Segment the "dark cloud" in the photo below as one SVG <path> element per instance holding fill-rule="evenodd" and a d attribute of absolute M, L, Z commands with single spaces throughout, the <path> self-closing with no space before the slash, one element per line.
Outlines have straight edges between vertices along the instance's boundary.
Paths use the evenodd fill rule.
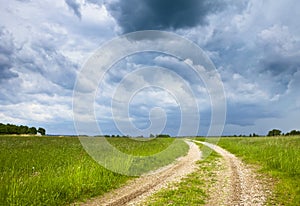
<path fill-rule="evenodd" d="M 169 29 L 174 29 L 187 28 L 194 27 L 198 25 L 205 25 L 207 22 L 206 18 L 208 14 L 214 13 L 223 9 L 226 4 L 218 0 L 214 1 L 206 0 L 128 0 L 126 1 L 122 1 L 111 3 L 108 0 L 106 4 L 107 7 L 113 16 L 117 21 L 122 28 L 125 33 L 135 31 L 141 30 L 162 29 L 160 30 Z"/>
<path fill-rule="evenodd" d="M 13 78 L 18 76 L 15 72 L 11 71 L 11 70 L 13 66 L 14 53 L 16 49 L 13 41 L 13 37 L 11 33 L 3 27 L 0 27 L 0 82 L 4 81 L 2 80 Z"/>
<path fill-rule="evenodd" d="M 68 6 L 74 13 L 80 20 L 81 18 L 80 4 L 77 2 L 76 1 L 76 0 L 65 0 L 65 2 Z"/>
<path fill-rule="evenodd" d="M 98 5 L 102 5 L 103 3 L 103 1 L 101 0 L 86 0 L 86 2 Z"/>
<path fill-rule="evenodd" d="M 259 104 L 253 104 L 237 103 L 227 102 L 227 111 L 230 111 L 228 112 L 227 113 L 226 124 L 230 124 L 242 126 L 253 126 L 258 119 L 276 117 L 281 116 L 275 111 L 271 111 L 269 107 L 270 106 L 266 106 Z"/>
<path fill-rule="evenodd" d="M 264 69 L 264 70 L 268 71 L 274 76 L 279 76 L 280 74 L 281 78 L 284 74 L 293 74 L 299 70 L 300 70 L 300 61 L 299 56 L 288 56 L 288 57 L 276 55 L 277 56 L 267 57 L 266 57 L 260 61 L 261 64 Z"/>
<path fill-rule="evenodd" d="M 52 40 L 45 38 L 39 39 L 35 39 L 35 41 L 26 43 L 24 45 L 17 47 L 14 41 L 12 34 L 8 30 L 3 27 L 0 27 L 0 83 L 8 79 L 15 78 L 30 71 L 34 73 L 39 73 L 47 79 L 56 84 L 66 89 L 72 89 L 76 78 L 76 72 L 78 65 L 74 63 L 60 52 L 56 47 Z M 12 71 L 12 68 L 19 72 L 19 75 L 16 72 Z M 2 84 L 2 89 L 4 86 Z"/>
<path fill-rule="evenodd" d="M 31 55 L 35 58 L 28 59 L 24 53 L 20 54 L 18 60 L 21 66 L 34 72 L 38 72 L 47 79 L 56 84 L 66 89 L 72 90 L 76 77 L 76 72 L 78 65 L 72 62 L 52 45 L 48 41 L 44 41 L 43 40 L 32 43 L 30 50 L 32 53 Z"/>

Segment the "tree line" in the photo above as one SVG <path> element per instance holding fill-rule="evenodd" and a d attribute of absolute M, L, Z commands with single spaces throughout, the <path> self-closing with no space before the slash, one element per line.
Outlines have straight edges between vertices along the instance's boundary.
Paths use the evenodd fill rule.
<path fill-rule="evenodd" d="M 0 123 L 0 134 L 23 134 L 36 135 L 38 133 L 42 134 L 40 135 L 44 135 L 46 134 L 46 130 L 44 128 L 40 127 L 37 129 L 34 127 L 30 127 L 22 125 L 18 126 L 19 125 L 7 124 Z"/>
<path fill-rule="evenodd" d="M 268 136 L 289 136 L 300 135 L 300 131 L 296 130 L 292 130 L 292 131 L 285 133 L 287 134 L 282 133 L 282 131 L 278 129 L 274 129 L 270 131 L 269 131 L 267 135 Z"/>

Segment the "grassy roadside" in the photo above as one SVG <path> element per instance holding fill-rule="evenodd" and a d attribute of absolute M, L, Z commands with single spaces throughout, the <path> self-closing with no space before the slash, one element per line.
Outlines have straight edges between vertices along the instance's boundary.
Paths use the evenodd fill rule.
<path fill-rule="evenodd" d="M 300 202 L 300 136 L 295 136 L 293 137 L 269 137 L 247 138 L 221 138 L 218 145 L 224 148 L 240 157 L 248 163 L 259 165 L 263 168 L 260 171 L 278 180 L 274 189 L 274 200 L 268 200 L 280 205 L 298 205 Z"/>
<path fill-rule="evenodd" d="M 199 147 L 201 147 L 203 152 L 212 153 L 206 159 L 198 161 L 197 164 L 198 167 L 195 172 L 192 173 L 185 178 L 183 178 L 180 182 L 169 185 L 168 188 L 161 190 L 150 197 L 146 201 L 143 205 L 150 205 L 148 206 L 157 205 L 157 206 L 164 205 L 204 205 L 208 197 L 208 191 L 210 187 L 212 187 L 214 182 L 216 181 L 214 173 L 218 168 L 218 159 L 221 158 L 220 156 L 209 148 L 200 144 Z"/>
<path fill-rule="evenodd" d="M 94 196 L 98 196 L 115 188 L 119 187 L 132 177 L 130 177 L 112 172 L 97 164 L 86 152 L 83 148 L 78 138 L 61 137 L 0 136 L 0 203 L 4 205 L 64 205 L 90 198 Z M 173 140 L 159 140 L 144 142 L 142 147 L 140 141 L 130 141 L 114 139 L 114 144 L 120 148 L 128 147 L 136 155 L 150 155 L 166 148 L 167 143 L 172 143 Z M 173 145 L 177 149 L 174 155 L 170 155 L 167 159 L 162 159 L 159 163 L 164 165 L 172 161 L 178 156 L 185 154 L 189 148 L 183 141 Z"/>

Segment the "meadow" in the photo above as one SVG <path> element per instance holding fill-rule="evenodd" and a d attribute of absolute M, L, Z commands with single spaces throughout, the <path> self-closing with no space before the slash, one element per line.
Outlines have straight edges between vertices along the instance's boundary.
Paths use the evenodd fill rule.
<path fill-rule="evenodd" d="M 4 205 L 64 205 L 80 201 L 103 194 L 126 183 L 126 181 L 135 177 L 118 174 L 106 169 L 93 160 L 86 152 L 83 148 L 78 138 L 74 137 L 48 137 L 26 136 L 0 136 L 0 203 Z M 136 141 L 129 139 L 112 138 L 107 140 L 121 151 L 132 155 L 143 156 L 152 155 L 166 149 L 170 145 L 173 152 L 168 152 L 165 157 L 161 159 L 155 159 L 156 164 L 146 167 L 145 172 L 170 163 L 178 157 L 186 154 L 189 148 L 181 139 L 173 143 L 174 139 L 168 138 L 159 138 L 149 141 Z"/>
<path fill-rule="evenodd" d="M 300 136 L 280 136 L 278 137 L 232 138 L 221 138 L 218 145 L 226 149 L 241 158 L 246 162 L 252 164 L 257 165 L 261 168 L 260 171 L 274 180 L 274 196 L 269 198 L 269 202 L 277 203 L 275 205 L 299 205 L 300 201 Z"/>

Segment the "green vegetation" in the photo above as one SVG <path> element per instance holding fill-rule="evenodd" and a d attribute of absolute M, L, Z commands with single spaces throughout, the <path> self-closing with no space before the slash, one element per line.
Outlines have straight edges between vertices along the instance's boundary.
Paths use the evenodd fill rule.
<path fill-rule="evenodd" d="M 106 165 L 106 168 L 119 173 L 132 176 L 138 176 L 144 173 L 158 168 L 174 161 L 174 159 L 187 153 L 188 149 L 188 145 L 180 139 L 170 138 L 156 138 L 151 140 L 147 138 L 138 138 L 134 139 L 126 138 L 107 138 L 81 137 L 80 140 L 85 147 L 87 151 L 96 161 L 102 165 Z"/>
<path fill-rule="evenodd" d="M 145 138 L 136 138 L 132 139 L 126 138 L 107 138 L 108 142 L 122 152 L 128 154 L 144 156 L 151 155 L 158 153 L 165 149 L 172 144 L 175 140 L 174 138 L 151 138 L 153 139 Z M 179 141 L 183 148 L 187 148 L 187 146 L 183 141 Z"/>
<path fill-rule="evenodd" d="M 285 136 L 294 136 L 298 135 L 299 136 L 300 135 L 300 131 L 296 130 L 293 130 L 285 134 Z"/>
<path fill-rule="evenodd" d="M 156 136 L 156 137 L 163 138 L 169 138 L 171 136 L 167 134 L 159 134 L 157 135 Z"/>
<path fill-rule="evenodd" d="M 39 127 L 37 131 L 39 133 L 42 135 L 45 135 L 46 134 L 46 130 L 43 128 Z"/>
<path fill-rule="evenodd" d="M 38 131 L 41 135 L 45 135 L 46 134 L 46 130 L 43 128 L 38 128 L 38 130 L 34 127 L 30 127 L 22 125 L 19 126 L 11 124 L 4 124 L 0 123 L 0 133 L 1 135 L 14 134 L 27 134 L 32 135 L 37 134 Z"/>
<path fill-rule="evenodd" d="M 182 181 L 169 186 L 169 187 L 158 192 L 152 196 L 146 201 L 146 205 L 158 205 L 156 206 L 165 205 L 204 205 L 209 195 L 208 192 L 209 188 L 213 187 L 213 183 L 216 181 L 214 172 L 219 169 L 217 163 L 220 156 L 209 148 L 203 145 L 199 145 L 204 153 L 212 154 L 205 159 L 197 162 L 198 167 L 196 171 L 192 173 L 185 178 L 182 179 Z M 206 154 L 203 155 L 207 156 Z"/>
<path fill-rule="evenodd" d="M 8 205 L 63 205 L 100 195 L 113 189 L 119 187 L 133 177 L 130 177 L 112 172 L 104 168 L 95 162 L 84 150 L 78 138 L 72 137 L 58 137 L 0 136 L 0 200 L 1 204 Z M 153 154 L 166 147 L 167 142 L 172 140 L 156 139 L 154 142 L 148 141 L 148 148 L 145 152 L 146 145 L 140 146 L 142 144 L 146 144 L 146 142 L 133 141 L 129 139 L 114 139 L 114 144 L 120 148 L 126 148 L 132 150 L 132 153 L 142 155 Z M 185 144 L 182 140 L 181 143 L 175 144 L 176 147 L 181 147 Z M 160 163 L 168 164 L 163 159 Z M 169 157 L 173 162 L 176 155 L 173 155 L 173 159 Z"/>
<path fill-rule="evenodd" d="M 268 136 L 280 136 L 282 133 L 283 132 L 277 129 L 272 129 L 274 130 L 269 131 L 267 135 Z"/>
<path fill-rule="evenodd" d="M 261 171 L 271 176 L 277 181 L 274 190 L 275 196 L 273 201 L 281 205 L 297 205 L 300 201 L 300 185 L 299 187 L 300 179 L 300 136 L 291 136 L 289 137 L 271 137 L 249 138 L 220 138 L 219 145 L 224 148 L 240 157 L 247 162 L 260 165 L 262 167 Z"/>

